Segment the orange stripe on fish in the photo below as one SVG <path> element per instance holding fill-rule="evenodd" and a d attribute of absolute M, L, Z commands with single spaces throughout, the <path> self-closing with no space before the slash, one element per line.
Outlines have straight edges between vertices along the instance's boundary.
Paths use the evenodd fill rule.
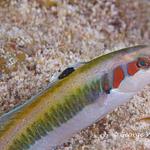
<path fill-rule="evenodd" d="M 113 87 L 115 88 L 119 88 L 118 87 L 123 79 L 124 79 L 124 74 L 123 70 L 120 66 L 118 67 L 114 70 L 113 84 Z"/>
<path fill-rule="evenodd" d="M 127 66 L 127 68 L 128 74 L 132 76 L 133 75 L 138 71 L 139 71 L 139 67 L 137 65 L 137 61 L 136 61 L 129 63 Z"/>

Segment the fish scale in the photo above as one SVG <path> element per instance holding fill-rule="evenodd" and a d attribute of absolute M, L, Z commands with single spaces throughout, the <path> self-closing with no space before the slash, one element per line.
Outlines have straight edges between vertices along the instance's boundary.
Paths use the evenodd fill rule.
<path fill-rule="evenodd" d="M 131 66 L 127 67 L 131 62 L 140 60 L 138 58 L 139 56 L 143 57 L 143 55 L 150 57 L 150 53 L 149 48 L 143 45 L 121 50 L 96 58 L 76 69 L 72 69 L 72 71 L 68 71 L 68 69 L 61 74 L 61 78 L 54 84 L 51 85 L 43 92 L 31 99 L 26 103 L 7 113 L 0 117 L 0 123 L 1 127 L 0 132 L 0 150 L 11 150 L 34 149 L 41 150 L 50 148 L 51 146 L 55 146 L 60 144 L 74 133 L 88 126 L 99 119 L 103 117 L 104 114 L 108 113 L 121 104 L 125 98 L 130 98 L 134 93 L 132 94 L 117 92 L 120 88 L 119 86 L 123 84 L 124 86 L 125 79 L 130 77 L 125 74 L 124 79 L 118 72 L 124 72 L 121 66 L 127 65 L 126 69 L 130 69 L 136 70 Z M 138 71 L 134 73 L 131 77 L 130 75 L 131 81 L 136 80 L 136 75 Z M 150 75 L 148 67 L 147 70 L 144 74 L 146 76 Z M 119 102 L 119 97 L 112 97 L 118 95 L 124 95 Z M 116 87 L 112 87 L 114 83 L 118 83 Z M 119 67 L 120 71 L 116 72 L 115 69 Z M 146 79 L 145 84 L 148 84 L 150 81 Z M 147 63 L 139 63 L 144 66 Z M 113 75 L 115 72 L 115 80 Z M 142 65 L 142 69 L 145 67 Z"/>

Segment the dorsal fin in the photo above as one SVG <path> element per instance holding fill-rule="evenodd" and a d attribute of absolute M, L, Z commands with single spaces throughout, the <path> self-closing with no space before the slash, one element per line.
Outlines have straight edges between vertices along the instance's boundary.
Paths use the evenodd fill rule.
<path fill-rule="evenodd" d="M 75 71 L 74 67 L 69 67 L 65 69 L 58 77 L 58 79 L 62 79 L 66 77 L 71 74 L 71 73 Z"/>
<path fill-rule="evenodd" d="M 54 74 L 50 80 L 50 83 L 56 83 L 57 80 L 60 80 L 66 77 L 76 70 L 77 69 L 83 65 L 87 63 L 88 62 L 79 62 L 73 65 L 71 65 L 60 73 L 58 74 L 59 73 Z"/>

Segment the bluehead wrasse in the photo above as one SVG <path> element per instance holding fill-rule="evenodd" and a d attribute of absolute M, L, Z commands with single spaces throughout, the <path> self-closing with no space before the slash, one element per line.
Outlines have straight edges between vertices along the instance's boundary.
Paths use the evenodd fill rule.
<path fill-rule="evenodd" d="M 11 111 L 5 114 L 0 117 L 0 150 L 23 150 L 27 149 L 34 150 L 49 150 L 53 147 L 61 144 L 64 142 L 75 133 L 97 121 L 101 119 L 110 112 L 120 105 L 126 102 L 134 95 L 146 85 L 150 83 L 150 47 L 143 45 L 136 46 L 119 50 L 96 58 L 75 69 L 67 69 L 58 76 L 58 81 L 50 85 L 45 90 Z"/>

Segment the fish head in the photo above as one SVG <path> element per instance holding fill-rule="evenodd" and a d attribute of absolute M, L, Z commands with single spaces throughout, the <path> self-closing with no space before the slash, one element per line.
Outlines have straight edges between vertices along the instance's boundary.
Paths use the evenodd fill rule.
<path fill-rule="evenodd" d="M 124 55 L 120 56 L 123 57 L 119 59 L 121 59 L 125 62 L 127 71 L 127 76 L 122 83 L 121 82 L 119 89 L 120 87 L 121 91 L 127 92 L 137 92 L 143 88 L 147 85 L 150 84 L 150 47 L 146 47 L 148 46 L 144 47 L 141 48 L 139 47 L 136 49 L 130 49 L 125 52 Z"/>
<path fill-rule="evenodd" d="M 135 95 L 140 91 L 147 85 L 150 84 L 150 47 L 144 46 L 135 46 L 137 47 L 132 47 L 120 50 L 112 53 L 113 59 L 107 63 L 109 64 L 105 65 L 106 71 L 109 65 L 112 69 L 113 67 L 113 72 L 111 69 L 110 74 L 111 74 L 110 80 L 112 84 L 112 88 L 108 94 L 105 94 L 104 106 L 104 112 L 112 111 L 113 109 L 122 104 L 128 101 Z"/>

